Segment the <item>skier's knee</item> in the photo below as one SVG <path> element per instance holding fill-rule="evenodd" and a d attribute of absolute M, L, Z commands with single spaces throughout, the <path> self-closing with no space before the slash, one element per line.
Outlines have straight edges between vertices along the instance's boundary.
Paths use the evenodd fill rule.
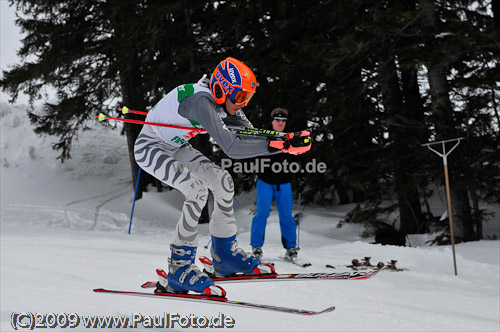
<path fill-rule="evenodd" d="M 191 182 L 191 184 L 187 186 L 183 193 L 186 199 L 187 200 L 191 201 L 195 201 L 202 204 L 203 205 L 205 204 L 208 198 L 208 189 L 204 182 L 202 180 L 198 179 L 196 180 Z"/>
<path fill-rule="evenodd" d="M 220 196 L 234 195 L 234 183 L 232 178 L 229 172 L 225 170 L 220 170 L 217 175 L 219 176 L 214 177 L 212 181 L 210 181 L 210 188 L 214 193 L 215 195 Z"/>

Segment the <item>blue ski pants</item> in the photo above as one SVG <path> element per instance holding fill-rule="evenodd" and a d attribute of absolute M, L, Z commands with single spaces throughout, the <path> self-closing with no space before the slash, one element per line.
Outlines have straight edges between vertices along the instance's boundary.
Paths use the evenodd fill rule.
<path fill-rule="evenodd" d="M 265 231 L 267 220 L 270 214 L 271 206 L 274 197 L 276 201 L 276 206 L 278 211 L 283 247 L 287 249 L 296 247 L 296 233 L 297 225 L 292 215 L 293 201 L 293 196 L 291 187 L 291 183 L 276 185 L 269 184 L 259 179 L 257 181 L 257 215 L 252 219 L 251 236 L 251 247 L 262 247 L 264 243 Z"/>

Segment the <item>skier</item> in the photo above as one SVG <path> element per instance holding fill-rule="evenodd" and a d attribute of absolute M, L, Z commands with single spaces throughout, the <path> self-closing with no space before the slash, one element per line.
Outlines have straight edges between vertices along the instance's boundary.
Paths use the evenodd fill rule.
<path fill-rule="evenodd" d="M 274 196 L 279 215 L 282 243 L 285 250 L 285 260 L 294 261 L 297 257 L 297 224 L 292 214 L 293 202 L 293 196 L 291 183 L 293 178 L 293 174 L 284 170 L 283 164 L 286 162 L 289 164 L 299 162 L 298 157 L 282 154 L 278 154 L 264 158 L 269 158 L 269 167 L 259 171 L 257 182 L 257 212 L 255 216 L 252 220 L 251 233 L 251 243 L 253 254 L 260 259 L 263 254 L 262 247 L 264 243 L 266 224 L 270 213 L 272 201 Z M 273 131 L 284 132 L 288 117 L 288 110 L 281 108 L 274 108 L 271 113 Z M 304 182 L 302 176 L 297 176 L 297 188 L 300 192 Z M 281 164 L 281 171 L 275 173 L 274 168 L 270 166 L 275 163 Z"/>
<path fill-rule="evenodd" d="M 200 129 L 204 129 L 230 158 L 240 159 L 283 152 L 297 154 L 307 152 L 311 147 L 310 133 L 306 131 L 291 133 L 284 139 L 270 139 L 258 137 L 241 137 L 234 134 L 227 126 L 241 126 L 254 128 L 242 111 L 256 91 L 257 82 L 254 73 L 242 61 L 229 57 L 219 63 L 208 80 L 203 76 L 198 83 L 180 85 L 171 91 L 156 104 L 147 116 L 147 121 L 194 128 L 191 130 L 145 125 L 135 143 L 135 158 L 140 167 L 166 184 L 179 190 L 186 198 L 171 242 L 168 275 L 162 270 L 157 270 L 159 279 L 156 292 L 172 292 L 185 293 L 189 291 L 214 296 L 225 296 L 225 291 L 216 285 L 206 273 L 202 273 L 195 264 L 195 260 L 198 241 L 197 225 L 202 209 L 206 202 L 209 189 L 213 194 L 215 202 L 209 225 L 212 242 L 211 253 L 215 270 L 217 276 L 228 276 L 236 273 L 251 274 L 274 273 L 274 268 L 270 265 L 262 264 L 257 258 L 238 247 L 236 240 L 237 228 L 232 207 L 234 190 L 233 181 L 229 173 L 212 162 L 188 143 L 189 139 L 201 133 Z"/>

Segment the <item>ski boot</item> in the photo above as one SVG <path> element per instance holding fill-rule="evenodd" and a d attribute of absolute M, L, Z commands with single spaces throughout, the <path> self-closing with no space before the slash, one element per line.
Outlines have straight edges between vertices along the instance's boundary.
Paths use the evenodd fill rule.
<path fill-rule="evenodd" d="M 304 268 L 312 265 L 311 264 L 310 262 L 305 262 L 298 259 L 298 251 L 301 249 L 298 247 L 294 247 L 292 248 L 287 248 L 286 251 L 285 255 L 283 258 L 284 260 L 292 263 L 296 265 L 300 266 Z"/>
<path fill-rule="evenodd" d="M 233 276 L 237 274 L 266 274 L 275 273 L 274 266 L 267 264 L 262 264 L 260 260 L 237 246 L 236 235 L 233 236 L 228 238 L 220 238 L 212 236 L 212 245 L 211 252 L 213 259 L 213 265 L 216 277 L 224 277 Z"/>
<path fill-rule="evenodd" d="M 298 256 L 297 248 L 287 248 L 286 251 L 284 259 L 287 261 L 288 261 L 292 262 L 297 260 L 297 254 Z"/>
<path fill-rule="evenodd" d="M 224 289 L 215 285 L 213 281 L 206 273 L 202 273 L 195 264 L 196 251 L 196 247 L 186 246 L 179 246 L 171 245 L 171 258 L 169 258 L 169 271 L 168 275 L 162 269 L 157 269 L 157 273 L 159 279 L 155 293 L 171 293 L 186 294 L 190 291 L 205 295 L 220 297 L 225 297 L 226 293 Z"/>
<path fill-rule="evenodd" d="M 404 268 L 400 268 L 396 266 L 397 260 L 391 260 L 391 261 L 387 263 L 387 269 L 390 271 L 396 272 L 405 271 L 409 271 L 408 269 Z"/>
<path fill-rule="evenodd" d="M 364 257 L 364 258 L 361 263 L 361 265 L 369 267 L 373 266 L 372 265 L 370 261 L 371 259 L 371 257 Z"/>
<path fill-rule="evenodd" d="M 254 255 L 257 259 L 261 259 L 263 255 L 263 251 L 261 247 L 252 247 L 252 251 Z"/>

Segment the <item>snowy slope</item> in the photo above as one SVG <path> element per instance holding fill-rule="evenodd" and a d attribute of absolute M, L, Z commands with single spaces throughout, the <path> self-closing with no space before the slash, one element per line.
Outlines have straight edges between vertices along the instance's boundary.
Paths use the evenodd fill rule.
<path fill-rule="evenodd" d="M 373 262 L 398 259 L 398 264 L 411 270 L 399 273 L 383 272 L 371 280 L 293 282 L 252 284 L 246 283 L 224 285 L 229 298 L 243 301 L 318 310 L 334 305 L 338 308 L 331 313 L 310 317 L 208 304 L 97 294 L 91 289 L 100 287 L 138 291 L 142 283 L 155 278 L 155 268 L 167 266 L 168 245 L 180 211 L 182 196 L 174 191 L 159 193 L 150 190 L 136 205 L 132 235 L 127 234 L 133 193 L 125 141 L 116 131 L 105 129 L 98 122 L 93 130 L 81 134 L 73 149 L 73 159 L 63 164 L 56 160 L 57 153 L 50 148 L 54 138 L 42 138 L 33 133 L 24 111 L 25 107 L 1 104 L 1 331 L 13 330 L 10 323 L 12 312 L 67 313 L 106 315 L 162 315 L 166 312 L 211 317 L 220 313 L 235 318 L 235 330 L 250 331 L 413 331 L 420 330 L 443 331 L 499 331 L 500 240 L 459 244 L 456 249 L 459 275 L 454 277 L 450 246 L 432 247 L 423 245 L 432 235 L 412 236 L 413 249 L 369 244 L 373 239 L 361 239 L 361 227 L 352 224 L 339 229 L 335 226 L 349 207 L 306 207 L 300 237 L 300 257 L 313 265 L 305 269 L 278 260 L 285 253 L 281 247 L 277 214 L 273 213 L 269 220 L 264 248 L 266 260 L 273 261 L 279 273 L 306 272 L 333 272 L 325 264 L 335 265 L 338 271 L 353 259 L 371 255 Z M 243 196 L 236 210 L 240 245 L 248 251 L 251 216 L 255 192 Z M 500 212 L 493 207 L 494 216 L 485 226 L 488 234 L 500 235 L 499 222 Z M 204 246 L 209 240 L 207 225 L 200 225 L 199 255 L 210 255 Z M 438 199 L 436 209 L 445 208 Z M 88 330 L 81 326 L 76 330 Z"/>

